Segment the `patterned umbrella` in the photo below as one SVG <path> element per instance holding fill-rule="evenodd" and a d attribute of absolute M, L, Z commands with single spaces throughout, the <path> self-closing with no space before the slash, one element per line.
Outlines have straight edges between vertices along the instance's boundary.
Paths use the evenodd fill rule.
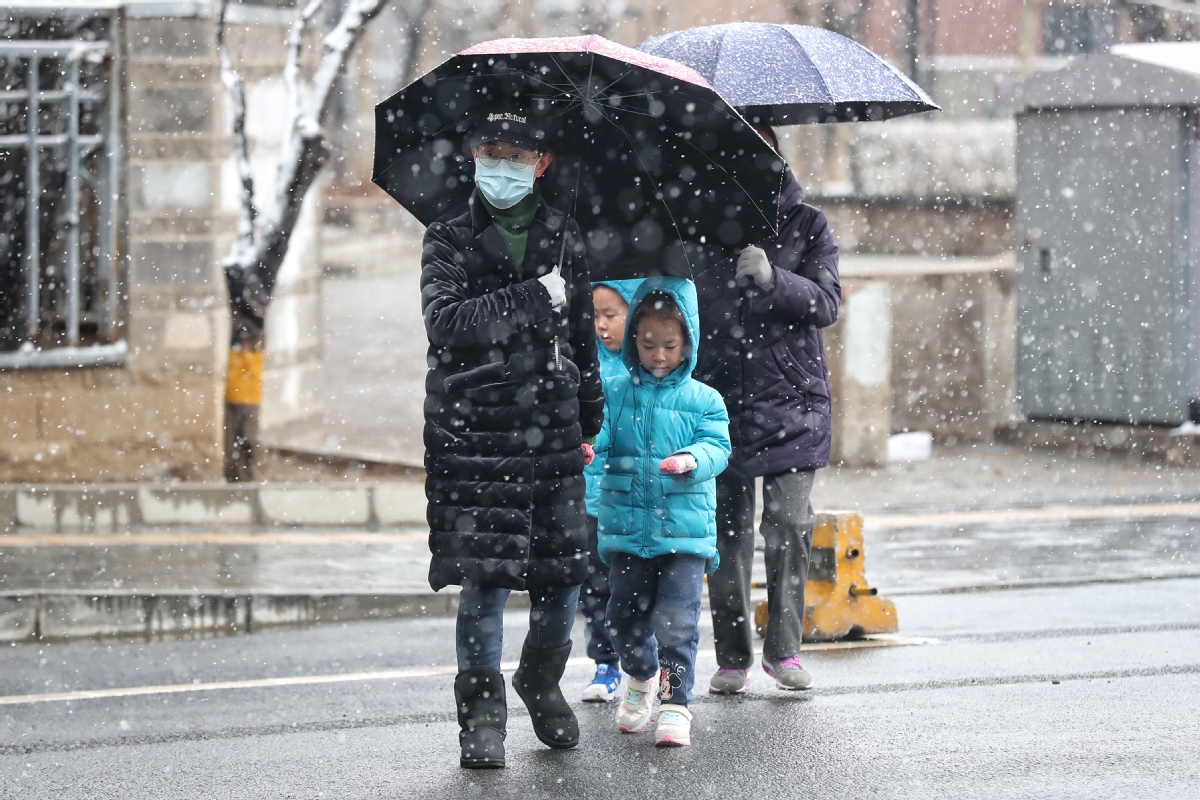
<path fill-rule="evenodd" d="M 751 122 L 775 125 L 876 120 L 940 109 L 922 89 L 872 51 L 835 32 L 808 26 L 742 22 L 693 28 L 653 38 L 638 46 L 639 50 L 680 62 L 696 70 Z"/>

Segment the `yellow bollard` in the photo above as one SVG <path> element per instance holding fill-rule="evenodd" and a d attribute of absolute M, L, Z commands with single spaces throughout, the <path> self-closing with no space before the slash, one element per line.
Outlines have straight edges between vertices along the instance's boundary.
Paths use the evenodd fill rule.
<path fill-rule="evenodd" d="M 878 597 L 878 590 L 868 585 L 865 575 L 862 516 L 854 512 L 823 512 L 816 515 L 809 573 L 805 594 L 806 616 L 803 637 L 805 641 L 826 641 L 899 631 L 895 606 L 891 601 Z M 763 600 L 755 608 L 755 625 L 760 636 L 764 634 L 768 617 L 767 601 Z"/>

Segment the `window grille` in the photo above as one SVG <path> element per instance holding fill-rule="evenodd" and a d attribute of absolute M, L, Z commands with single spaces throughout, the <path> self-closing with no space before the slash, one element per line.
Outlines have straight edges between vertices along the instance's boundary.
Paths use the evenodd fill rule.
<path fill-rule="evenodd" d="M 27 39 L 0 42 L 0 367 L 120 364 L 125 352 L 118 323 L 117 251 L 119 164 L 115 54 L 109 41 L 67 41 Z"/>

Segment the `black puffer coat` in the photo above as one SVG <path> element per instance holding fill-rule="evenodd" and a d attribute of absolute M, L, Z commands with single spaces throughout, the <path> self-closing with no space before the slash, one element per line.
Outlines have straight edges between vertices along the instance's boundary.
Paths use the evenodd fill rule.
<path fill-rule="evenodd" d="M 447 215 L 429 226 L 424 239 L 421 282 L 423 315 L 429 341 L 424 430 L 427 510 L 432 558 L 429 579 L 433 589 L 464 583 L 521 590 L 581 584 L 587 571 L 582 444 L 584 437 L 598 434 L 603 420 L 603 400 L 594 334 L 591 289 L 580 233 L 573 220 L 542 203 L 531 224 L 520 282 L 506 247 L 475 195 L 465 211 Z M 565 232 L 567 245 L 561 273 L 567 284 L 568 305 L 555 314 L 547 291 L 537 279 L 558 264 Z"/>

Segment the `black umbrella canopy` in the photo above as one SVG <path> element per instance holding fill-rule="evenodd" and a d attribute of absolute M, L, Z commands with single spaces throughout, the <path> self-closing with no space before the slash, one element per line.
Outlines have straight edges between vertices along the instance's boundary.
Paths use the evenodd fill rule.
<path fill-rule="evenodd" d="M 596 36 L 555 39 L 510 39 L 484 43 L 458 54 L 376 107 L 375 181 L 426 225 L 466 203 L 474 187 L 469 143 L 474 126 L 497 109 L 523 108 L 545 133 L 545 146 L 556 159 L 539 183 L 547 203 L 574 216 L 585 235 L 593 281 L 663 274 L 690 277 L 739 249 L 774 233 L 783 165 L 781 159 L 701 77 L 685 66 L 626 48 Z"/>
<path fill-rule="evenodd" d="M 778 125 L 877 120 L 940 109 L 932 99 L 906 76 L 869 49 L 840 34 L 811 26 L 739 22 L 681 30 L 656 37 L 637 46 L 639 50 L 683 63 L 699 72 L 751 122 Z"/>

